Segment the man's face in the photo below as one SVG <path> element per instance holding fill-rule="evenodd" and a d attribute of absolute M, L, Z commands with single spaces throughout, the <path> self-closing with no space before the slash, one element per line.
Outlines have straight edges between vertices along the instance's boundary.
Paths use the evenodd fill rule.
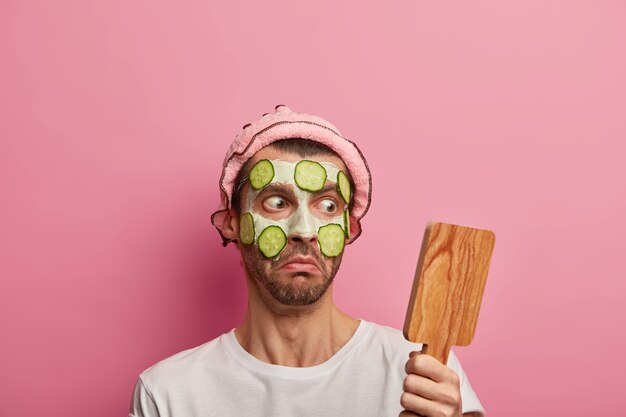
<path fill-rule="evenodd" d="M 301 306 L 313 304 L 323 296 L 331 284 L 341 262 L 342 253 L 331 257 L 323 255 L 319 248 L 317 232 L 319 225 L 341 221 L 346 204 L 337 190 L 335 179 L 329 175 L 322 189 L 315 192 L 303 191 L 286 174 L 274 181 L 257 191 L 251 187 L 250 181 L 246 181 L 241 190 L 242 209 L 240 214 L 251 212 L 256 220 L 257 230 L 259 224 L 281 224 L 287 238 L 286 246 L 276 257 L 268 257 L 261 252 L 257 238 L 253 244 L 239 244 L 245 266 L 253 280 L 261 285 L 260 291 L 266 290 L 275 300 L 284 305 Z M 251 160 L 250 166 L 263 159 L 274 161 L 275 166 L 290 167 L 303 159 L 297 155 L 267 147 L 258 152 Z M 339 171 L 348 172 L 340 157 L 324 155 L 305 159 L 318 162 L 332 170 L 334 165 Z"/>

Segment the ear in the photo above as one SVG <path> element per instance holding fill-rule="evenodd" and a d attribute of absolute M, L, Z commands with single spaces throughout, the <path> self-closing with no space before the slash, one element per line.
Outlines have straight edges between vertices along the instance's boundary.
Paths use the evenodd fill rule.
<path fill-rule="evenodd" d="M 239 216 L 235 208 L 231 208 L 226 214 L 223 225 L 222 232 L 225 237 L 233 241 L 238 242 L 239 240 Z"/>

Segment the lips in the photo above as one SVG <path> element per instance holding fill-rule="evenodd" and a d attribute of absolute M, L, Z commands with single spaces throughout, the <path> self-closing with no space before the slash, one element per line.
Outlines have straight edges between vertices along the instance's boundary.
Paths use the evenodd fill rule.
<path fill-rule="evenodd" d="M 296 271 L 315 272 L 319 271 L 318 265 L 313 258 L 297 256 L 290 259 L 280 267 L 280 269 L 292 271 Z"/>

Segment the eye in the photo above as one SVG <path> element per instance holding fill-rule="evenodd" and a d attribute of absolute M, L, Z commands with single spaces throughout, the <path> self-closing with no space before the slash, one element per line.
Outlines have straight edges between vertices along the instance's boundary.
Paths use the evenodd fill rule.
<path fill-rule="evenodd" d="M 263 201 L 263 205 L 266 209 L 273 210 L 281 210 L 287 207 L 287 203 L 285 199 L 279 196 L 271 196 Z"/>
<path fill-rule="evenodd" d="M 337 211 L 337 205 L 335 201 L 331 199 L 327 198 L 322 200 L 317 204 L 317 208 L 319 208 L 322 212 L 327 213 L 333 213 Z"/>

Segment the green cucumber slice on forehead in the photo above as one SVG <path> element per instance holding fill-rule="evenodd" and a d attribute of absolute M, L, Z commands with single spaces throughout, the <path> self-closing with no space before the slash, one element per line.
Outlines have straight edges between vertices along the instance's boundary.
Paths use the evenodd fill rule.
<path fill-rule="evenodd" d="M 332 223 L 321 227 L 318 229 L 318 241 L 322 254 L 328 257 L 335 257 L 342 253 L 345 245 L 345 232 L 341 225 Z"/>
<path fill-rule="evenodd" d="M 273 165 L 269 160 L 265 159 L 259 161 L 254 165 L 249 174 L 249 179 L 252 187 L 257 190 L 261 189 L 268 185 L 272 180 L 275 173 Z"/>
<path fill-rule="evenodd" d="M 304 190 L 312 192 L 320 191 L 324 186 L 327 176 L 325 168 L 318 162 L 307 160 L 302 160 L 296 165 L 294 175 L 294 180 L 298 187 Z"/>
<path fill-rule="evenodd" d="M 349 203 L 351 198 L 351 187 L 350 182 L 347 176 L 343 171 L 339 171 L 337 175 L 337 188 L 345 203 Z"/>
<path fill-rule="evenodd" d="M 254 223 L 253 218 L 251 213 L 248 212 L 241 216 L 239 229 L 241 242 L 244 244 L 252 244 L 254 241 L 255 232 L 254 227 Z"/>
<path fill-rule="evenodd" d="M 257 242 L 260 250 L 266 258 L 272 258 L 278 255 L 286 245 L 287 241 L 287 236 L 280 226 L 270 225 L 263 230 L 259 236 Z"/>

